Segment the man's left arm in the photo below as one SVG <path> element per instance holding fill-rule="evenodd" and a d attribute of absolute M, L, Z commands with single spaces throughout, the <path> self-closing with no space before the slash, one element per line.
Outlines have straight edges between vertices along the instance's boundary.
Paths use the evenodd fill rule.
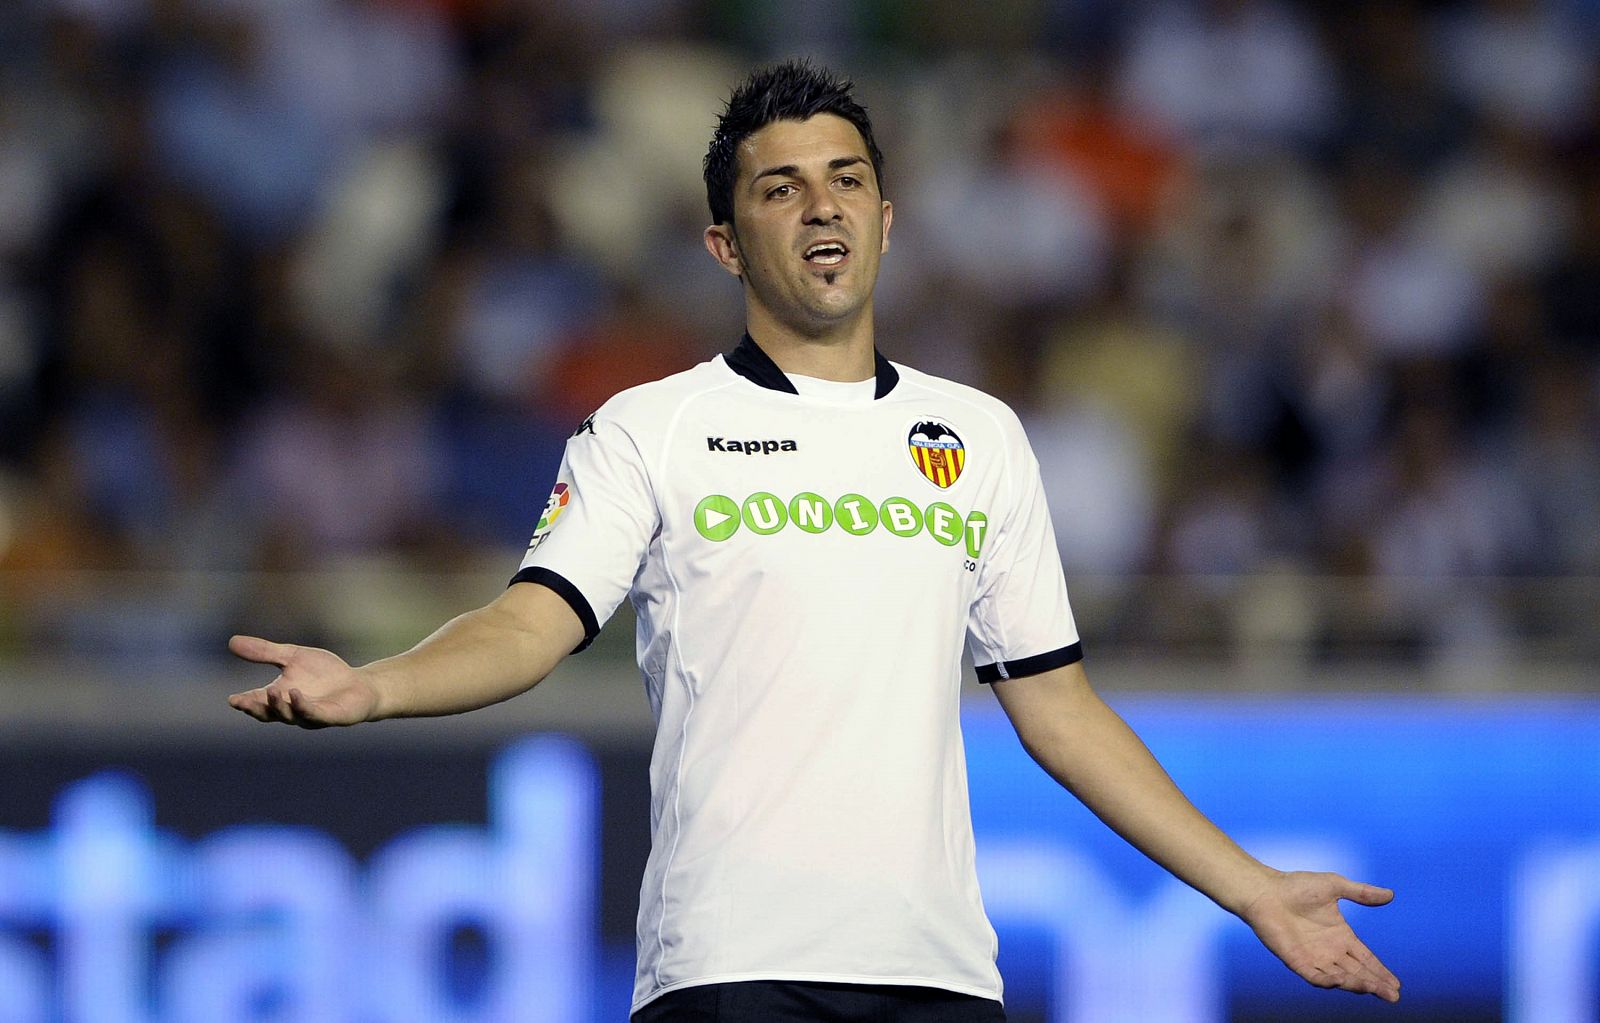
<path fill-rule="evenodd" d="M 1391 901 L 1394 892 L 1329 873 L 1279 872 L 1254 859 L 1192 805 L 1124 720 L 1100 699 L 1079 662 L 1031 676 L 994 682 L 993 688 L 1027 751 L 1040 766 L 1122 837 L 1166 869 L 1245 921 L 1287 966 L 1313 985 L 1372 994 L 1391 1002 L 1399 999 L 1400 982 L 1357 938 L 1338 910 L 1339 898 L 1375 907 Z"/>

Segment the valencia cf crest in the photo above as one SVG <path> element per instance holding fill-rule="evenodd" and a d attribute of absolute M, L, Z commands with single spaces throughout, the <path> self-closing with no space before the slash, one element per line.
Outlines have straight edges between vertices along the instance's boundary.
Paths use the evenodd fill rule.
<path fill-rule="evenodd" d="M 908 450 L 915 465 L 925 478 L 941 489 L 947 489 L 954 484 L 961 474 L 964 466 L 965 451 L 963 442 L 947 423 L 937 420 L 920 420 L 912 427 L 907 439 Z"/>

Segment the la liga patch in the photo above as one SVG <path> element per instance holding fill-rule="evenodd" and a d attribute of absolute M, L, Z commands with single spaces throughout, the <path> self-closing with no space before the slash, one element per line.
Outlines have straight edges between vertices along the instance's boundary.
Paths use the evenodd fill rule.
<path fill-rule="evenodd" d="M 556 482 L 531 539 L 528 551 L 536 550 L 544 541 L 569 504 L 572 496 L 572 489 L 567 482 Z"/>

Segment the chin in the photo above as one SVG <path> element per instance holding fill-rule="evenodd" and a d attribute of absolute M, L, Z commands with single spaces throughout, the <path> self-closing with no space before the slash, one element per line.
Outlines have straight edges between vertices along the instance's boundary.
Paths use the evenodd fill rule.
<path fill-rule="evenodd" d="M 802 314 L 815 329 L 822 330 L 830 329 L 852 321 L 860 314 L 862 304 L 853 302 L 839 306 L 821 305 L 806 308 Z"/>
<path fill-rule="evenodd" d="M 860 311 L 865 305 L 868 296 L 860 294 L 846 284 L 841 283 L 820 295 L 810 296 L 813 300 L 807 303 L 808 309 L 818 314 L 833 318 L 848 317 Z"/>

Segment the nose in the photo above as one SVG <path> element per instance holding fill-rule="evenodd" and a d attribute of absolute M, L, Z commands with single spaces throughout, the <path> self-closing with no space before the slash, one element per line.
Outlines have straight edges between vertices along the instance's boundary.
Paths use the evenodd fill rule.
<path fill-rule="evenodd" d="M 829 189 L 823 189 L 809 193 L 814 196 L 803 211 L 804 222 L 809 225 L 823 225 L 841 219 L 841 214 L 835 197 Z"/>

